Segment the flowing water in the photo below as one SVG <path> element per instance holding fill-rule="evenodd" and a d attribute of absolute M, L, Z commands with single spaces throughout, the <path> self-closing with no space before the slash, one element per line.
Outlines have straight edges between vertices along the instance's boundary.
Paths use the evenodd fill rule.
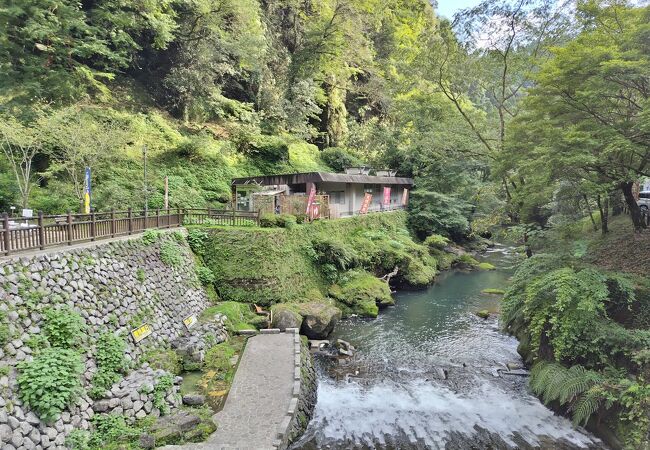
<path fill-rule="evenodd" d="M 528 392 L 525 372 L 516 370 L 508 374 L 506 364 L 521 365 L 522 361 L 516 351 L 517 340 L 499 332 L 496 315 L 484 320 L 474 314 L 480 310 L 498 311 L 499 297 L 481 294 L 483 288 L 505 288 L 514 260 L 509 248 L 496 246 L 486 258 L 501 268 L 497 271 L 465 273 L 455 271 L 442 274 L 434 286 L 424 291 L 402 292 L 395 295 L 396 305 L 381 312 L 377 320 L 350 319 L 340 323 L 333 337 L 348 341 L 358 349 L 353 359 L 342 359 L 324 355 L 315 356 L 319 373 L 318 400 L 313 418 L 303 436 L 292 448 L 309 450 L 318 449 L 605 449 L 604 444 L 585 431 L 573 428 L 570 421 L 555 415 Z"/>

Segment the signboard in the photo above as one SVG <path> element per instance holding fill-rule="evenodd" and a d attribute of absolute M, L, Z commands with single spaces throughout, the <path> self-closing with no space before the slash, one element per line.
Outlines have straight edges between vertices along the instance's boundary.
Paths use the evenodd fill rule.
<path fill-rule="evenodd" d="M 383 204 L 384 206 L 388 206 L 390 205 L 391 189 L 390 187 L 384 187 L 383 190 Z"/>
<path fill-rule="evenodd" d="M 403 205 L 401 206 L 406 206 L 408 204 L 409 190 L 406 188 L 404 188 L 403 193 L 402 200 L 401 204 Z"/>
<path fill-rule="evenodd" d="M 27 218 L 32 218 L 33 216 L 33 210 L 31 209 L 22 209 L 22 217 Z"/>
<path fill-rule="evenodd" d="M 84 210 L 85 214 L 90 214 L 91 200 L 91 171 L 90 167 L 85 167 L 84 194 Z"/>
<path fill-rule="evenodd" d="M 185 326 L 188 330 L 194 326 L 197 322 L 197 318 L 196 315 L 193 314 L 184 319 L 183 322 Z"/>
<path fill-rule="evenodd" d="M 315 187 L 312 187 L 309 194 L 307 204 L 305 215 L 310 215 L 310 214 L 315 197 L 316 193 L 316 191 Z"/>
<path fill-rule="evenodd" d="M 360 214 L 366 214 L 368 211 L 368 209 L 372 199 L 372 194 L 369 193 L 365 193 L 360 210 Z"/>
<path fill-rule="evenodd" d="M 152 326 L 149 324 L 144 324 L 139 327 L 131 331 L 131 333 L 135 343 L 137 343 L 141 341 L 147 337 L 152 334 L 153 330 Z"/>

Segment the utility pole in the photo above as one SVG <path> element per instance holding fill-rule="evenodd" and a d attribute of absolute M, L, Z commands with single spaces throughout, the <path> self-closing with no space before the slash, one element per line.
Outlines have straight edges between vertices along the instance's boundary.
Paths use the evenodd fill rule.
<path fill-rule="evenodd" d="M 148 210 L 148 197 L 147 174 L 147 146 L 143 144 L 143 150 L 142 148 L 143 155 L 143 159 L 144 163 L 143 168 L 143 176 L 144 196 L 144 205 L 145 217 Z"/>
<path fill-rule="evenodd" d="M 168 176 L 165 176 L 164 181 L 164 207 L 166 211 L 169 207 L 169 191 Z"/>

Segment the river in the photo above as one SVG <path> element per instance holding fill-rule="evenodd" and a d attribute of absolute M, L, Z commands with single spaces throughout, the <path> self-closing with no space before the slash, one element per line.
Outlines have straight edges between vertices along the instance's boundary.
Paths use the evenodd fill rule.
<path fill-rule="evenodd" d="M 524 449 L 605 449 L 604 444 L 586 431 L 573 428 L 570 421 L 555 415 L 527 391 L 527 376 L 504 374 L 507 363 L 521 366 L 522 362 L 516 351 L 517 340 L 499 332 L 497 315 L 485 320 L 474 315 L 479 310 L 498 311 L 500 298 L 480 293 L 484 288 L 505 288 L 515 257 L 509 248 L 497 245 L 486 258 L 500 267 L 497 271 L 464 273 L 453 271 L 441 274 L 434 285 L 427 290 L 395 293 L 396 306 L 385 309 L 376 320 L 351 319 L 340 322 L 333 337 L 347 340 L 358 349 L 351 360 L 316 355 L 319 377 L 317 402 L 314 416 L 302 438 L 293 445 L 293 449 Z"/>

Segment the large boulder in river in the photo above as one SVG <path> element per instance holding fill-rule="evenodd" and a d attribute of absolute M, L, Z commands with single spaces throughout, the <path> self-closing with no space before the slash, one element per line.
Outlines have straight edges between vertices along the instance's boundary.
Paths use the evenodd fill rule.
<path fill-rule="evenodd" d="M 288 328 L 296 328 L 300 329 L 303 319 L 295 305 L 279 304 L 275 304 L 271 309 L 272 321 L 271 328 L 277 328 L 284 332 Z"/>
<path fill-rule="evenodd" d="M 377 317 L 379 308 L 395 304 L 394 303 L 388 283 L 365 271 L 350 271 L 347 275 L 347 280 L 342 283 L 333 285 L 330 289 L 329 295 L 336 300 L 345 317 L 355 314 L 364 317 Z"/>
<path fill-rule="evenodd" d="M 341 310 L 333 305 L 326 303 L 310 302 L 297 305 L 299 312 L 303 319 L 302 324 L 299 332 L 311 339 L 324 339 L 332 332 L 336 324 L 341 317 Z"/>

